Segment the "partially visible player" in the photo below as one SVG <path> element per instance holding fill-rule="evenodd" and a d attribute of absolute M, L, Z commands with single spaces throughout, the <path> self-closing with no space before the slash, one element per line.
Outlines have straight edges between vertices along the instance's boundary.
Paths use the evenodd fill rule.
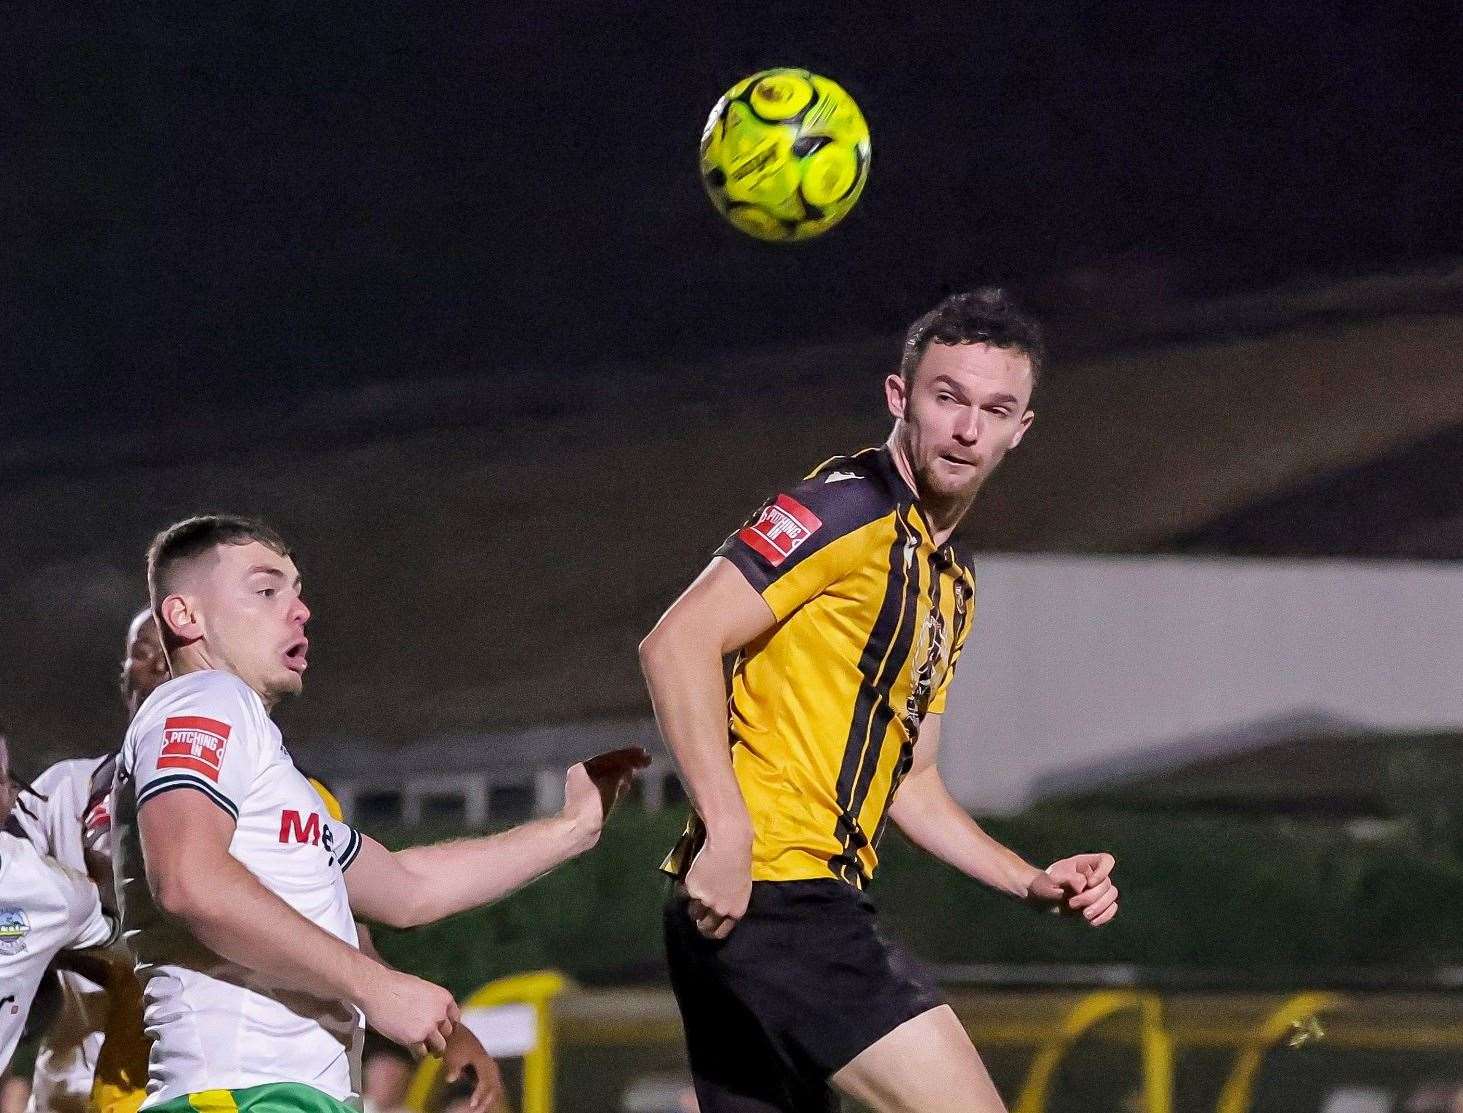
<path fill-rule="evenodd" d="M 61 1001 L 58 1018 L 48 1026 L 36 1059 L 28 1113 L 132 1113 L 143 1100 L 149 1042 L 142 1031 L 140 1011 L 141 994 L 129 965 L 121 955 L 94 953 L 81 958 L 62 956 L 57 964 Z M 109 844 L 108 799 L 116 756 L 115 751 L 102 757 L 60 761 L 35 778 L 35 791 L 16 812 L 16 820 L 40 851 L 95 881 L 104 909 L 116 909 Z M 130 720 L 143 701 L 167 677 L 166 660 L 151 610 L 144 609 L 129 622 L 119 683 L 120 694 Z"/>
<path fill-rule="evenodd" d="M 416 926 L 492 901 L 594 846 L 611 807 L 649 757 L 638 747 L 603 755 L 569 769 L 561 812 L 497 835 L 395 852 L 322 814 L 320 799 L 291 761 L 270 714 L 281 700 L 302 691 L 309 646 L 300 576 L 287 546 L 273 531 L 248 519 L 213 514 L 180 522 L 159 534 L 150 548 L 147 579 L 173 677 L 142 705 L 125 739 L 114 794 L 114 856 L 126 935 L 146 987 L 148 1031 L 154 1036 L 146 1108 L 185 1113 L 197 1108 L 344 1113 L 358 1102 L 362 1022 L 417 1054 L 442 1053 L 461 1017 L 448 991 L 374 961 L 357 947 L 352 911 L 392 926 Z"/>
<path fill-rule="evenodd" d="M 838 1108 L 836 1089 L 880 1113 L 995 1113 L 1004 1108 L 974 1047 L 952 1010 L 880 932 L 865 890 L 877 868 L 879 840 L 891 818 L 913 843 L 1002 894 L 1100 926 L 1118 913 L 1111 854 L 1078 854 L 1040 870 L 986 834 L 949 794 L 936 763 L 947 693 L 975 615 L 975 573 L 949 542 L 982 486 L 1033 423 L 1030 401 L 1043 354 L 1039 330 L 994 291 L 950 297 L 910 328 L 901 367 L 883 383 L 893 429 L 884 446 L 833 459 L 775 495 L 727 542 L 641 645 L 641 657 L 661 731 L 681 766 L 697 814 L 666 866 L 681 883 L 664 912 L 668 956 L 702 1113 L 815 1113 Z M 736 652 L 729 708 L 722 658 Z"/>
<path fill-rule="evenodd" d="M 36 1056 L 28 1111 L 32 1113 L 86 1113 L 108 1010 L 108 960 L 100 955 L 87 956 L 85 972 L 76 968 L 76 959 L 62 955 L 52 975 L 59 984 L 59 1005 L 54 1021 L 47 1026 Z M 109 759 L 88 758 L 62 761 L 50 766 L 34 780 L 36 794 L 15 811 L 15 819 L 38 850 L 79 873 L 90 875 L 82 822 L 92 794 L 93 777 L 100 766 L 108 765 Z M 109 888 L 98 884 L 98 895 L 106 909 L 115 910 L 115 901 L 108 896 Z"/>
<path fill-rule="evenodd" d="M 42 854 L 25 838 L 3 829 L 11 817 L 17 792 L 10 773 L 8 743 L 0 734 L 0 1074 L 6 1069 L 24 1028 L 36 991 L 52 959 L 60 952 L 107 946 L 115 937 L 115 922 L 104 914 L 95 885 L 83 875 Z"/>

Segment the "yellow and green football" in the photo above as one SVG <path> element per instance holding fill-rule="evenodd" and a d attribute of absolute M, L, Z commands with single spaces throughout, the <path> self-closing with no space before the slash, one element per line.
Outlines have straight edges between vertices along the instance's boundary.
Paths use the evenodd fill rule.
<path fill-rule="evenodd" d="M 803 69 L 781 68 L 761 71 L 737 83 L 717 102 L 707 122 L 700 145 L 701 177 L 714 206 L 734 227 L 760 240 L 793 241 L 819 236 L 846 216 L 858 199 L 868 178 L 871 154 L 869 129 L 858 106 L 845 90 L 831 80 Z"/>

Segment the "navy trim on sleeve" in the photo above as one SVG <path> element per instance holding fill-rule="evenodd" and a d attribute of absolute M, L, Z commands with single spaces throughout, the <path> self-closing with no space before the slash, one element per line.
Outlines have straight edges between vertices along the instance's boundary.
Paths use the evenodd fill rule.
<path fill-rule="evenodd" d="M 198 790 L 237 821 L 239 816 L 238 809 L 229 799 L 203 779 L 186 774 L 174 773 L 153 780 L 137 795 L 136 806 L 139 810 L 145 802 L 168 791 L 186 788 Z"/>
<path fill-rule="evenodd" d="M 339 857 L 340 867 L 343 873 L 354 862 L 363 846 L 363 840 L 358 831 L 352 827 L 348 829 L 349 835 L 346 845 Z"/>

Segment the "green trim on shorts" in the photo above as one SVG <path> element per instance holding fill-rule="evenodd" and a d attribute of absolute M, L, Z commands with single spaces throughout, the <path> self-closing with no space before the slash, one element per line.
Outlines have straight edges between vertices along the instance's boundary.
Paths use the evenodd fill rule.
<path fill-rule="evenodd" d="M 318 1089 L 302 1083 L 273 1083 L 236 1090 L 210 1090 L 191 1093 L 149 1108 L 148 1113 L 360 1113 L 357 1108 L 336 1100 Z"/>

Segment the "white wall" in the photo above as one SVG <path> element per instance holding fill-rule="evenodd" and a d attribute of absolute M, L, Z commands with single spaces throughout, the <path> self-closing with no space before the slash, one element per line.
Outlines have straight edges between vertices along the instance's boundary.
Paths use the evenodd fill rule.
<path fill-rule="evenodd" d="M 1463 727 L 1463 565 L 1335 561 L 1002 556 L 977 560 L 978 615 L 944 718 L 941 765 L 960 802 L 979 811 L 1014 811 L 1029 801 L 1034 778 L 1067 766 L 1130 754 L 1179 739 L 1291 713 L 1325 713 L 1384 729 Z"/>

